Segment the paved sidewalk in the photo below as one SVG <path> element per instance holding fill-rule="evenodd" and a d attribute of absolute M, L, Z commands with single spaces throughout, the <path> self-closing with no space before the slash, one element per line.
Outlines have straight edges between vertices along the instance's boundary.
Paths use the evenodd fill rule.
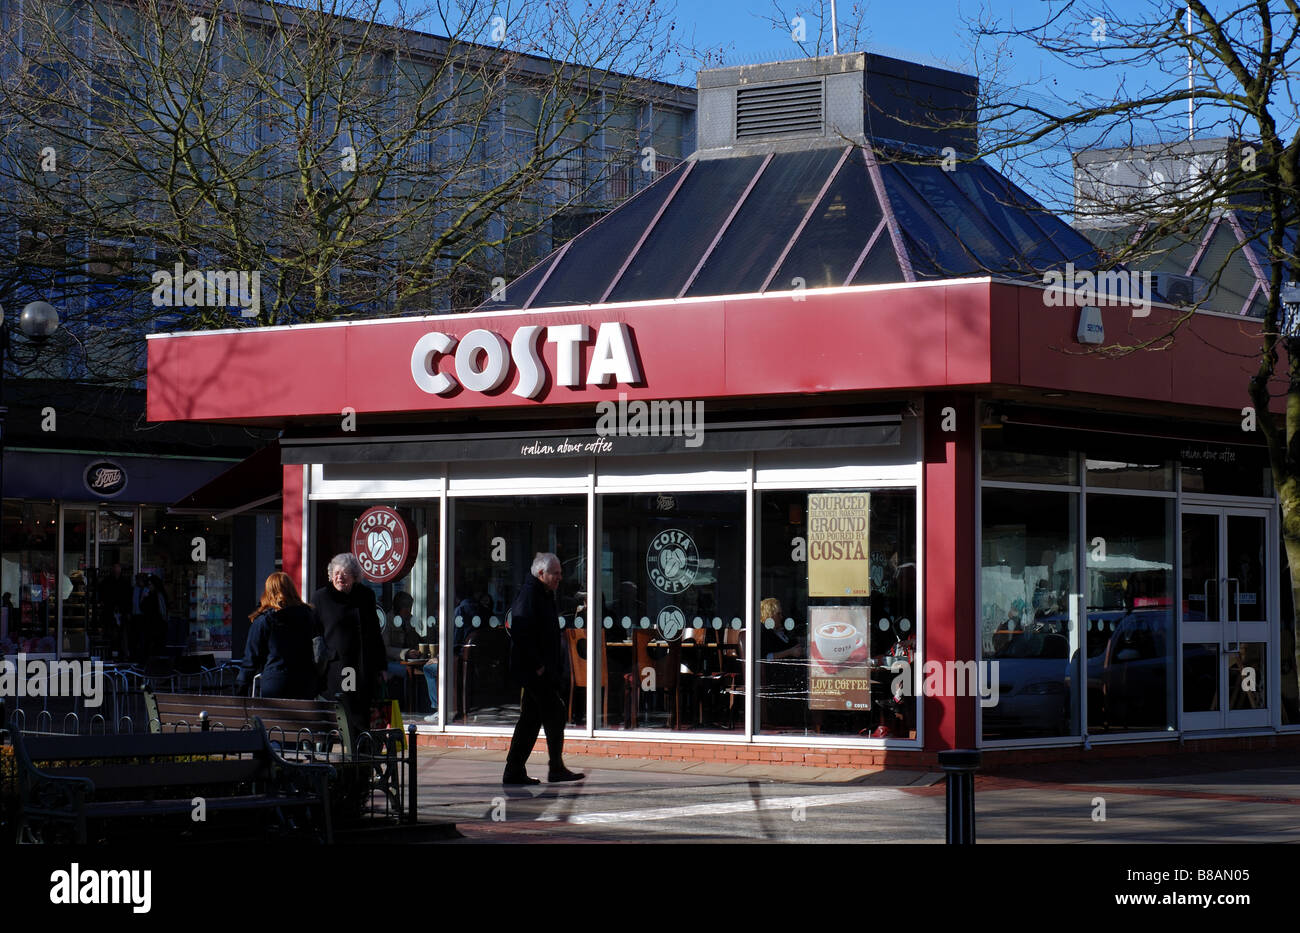
<path fill-rule="evenodd" d="M 596 841 L 593 830 L 569 825 L 589 810 L 618 815 L 626 828 L 649 827 L 640 814 L 679 809 L 681 820 L 659 820 L 644 841 L 721 841 L 783 841 L 778 834 L 756 839 L 750 814 L 745 802 L 818 798 L 825 817 L 814 840 L 809 823 L 788 841 L 942 841 L 945 784 L 941 773 L 906 770 L 866 770 L 570 756 L 568 766 L 589 773 L 583 784 L 542 785 L 523 797 L 527 821 L 493 822 L 492 802 L 511 792 L 500 785 L 503 750 L 420 749 L 420 808 L 423 819 L 453 819 L 466 837 L 488 841 Z M 1113 759 L 1008 768 L 976 779 L 977 836 L 981 842 L 1300 842 L 1300 751 Z M 541 750 L 530 759 L 529 772 L 544 779 L 546 759 Z M 1104 801 L 1106 820 L 1094 819 Z M 713 821 L 703 828 L 696 811 Z"/>

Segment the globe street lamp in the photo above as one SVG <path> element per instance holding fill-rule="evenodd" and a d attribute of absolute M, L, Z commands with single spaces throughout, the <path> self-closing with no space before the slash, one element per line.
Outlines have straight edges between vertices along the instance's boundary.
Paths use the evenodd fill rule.
<path fill-rule="evenodd" d="M 20 365 L 29 366 L 38 358 L 44 342 L 57 331 L 60 325 L 59 314 L 55 307 L 45 301 L 35 301 L 26 305 L 20 313 L 18 327 L 33 345 L 28 350 L 20 350 L 11 338 L 11 327 L 4 309 L 0 305 L 0 455 L 3 451 L 4 439 L 4 426 L 7 409 L 4 403 L 4 362 L 10 358 Z M 0 456 L 0 478 L 2 478 L 2 456 Z"/>
<path fill-rule="evenodd" d="M 4 367 L 6 360 L 11 359 L 23 366 L 28 366 L 36 361 L 46 340 L 58 330 L 60 323 L 59 314 L 56 308 L 44 301 L 34 301 L 25 306 L 19 316 L 18 327 L 28 340 L 29 345 L 25 350 L 11 340 L 11 327 L 4 309 L 0 305 L 0 555 L 3 555 L 3 467 L 7 408 L 4 402 Z"/>

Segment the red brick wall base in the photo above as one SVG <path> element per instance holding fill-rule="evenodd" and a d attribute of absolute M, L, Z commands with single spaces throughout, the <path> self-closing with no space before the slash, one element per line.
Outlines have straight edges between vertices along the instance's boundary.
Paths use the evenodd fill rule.
<path fill-rule="evenodd" d="M 781 746 L 739 743 L 699 743 L 571 738 L 565 738 L 566 754 L 614 758 L 801 766 L 822 768 L 940 770 L 934 752 L 873 748 L 851 749 L 808 746 Z M 990 773 L 1024 764 L 1115 758 L 1131 758 L 1185 754 L 1300 749 L 1300 734 L 1290 734 L 1189 740 L 1114 744 L 1095 745 L 1088 751 L 1079 746 L 1058 748 L 984 749 L 981 772 Z M 463 734 L 421 733 L 417 741 L 420 747 L 452 749 L 489 749 L 504 752 L 509 748 L 510 736 L 497 735 L 481 736 Z"/>

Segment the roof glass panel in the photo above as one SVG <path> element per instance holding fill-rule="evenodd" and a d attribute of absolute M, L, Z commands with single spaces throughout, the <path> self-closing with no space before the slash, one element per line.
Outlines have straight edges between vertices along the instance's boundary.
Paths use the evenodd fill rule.
<path fill-rule="evenodd" d="M 477 311 L 501 310 L 517 310 L 522 308 L 534 291 L 557 254 L 553 252 L 507 285 L 503 292 L 503 301 L 493 301 L 490 297 L 476 308 Z"/>
<path fill-rule="evenodd" d="M 805 288 L 841 286 L 882 218 L 882 211 L 874 194 L 860 150 L 850 154 L 768 287 L 778 291 L 792 288 L 795 277 L 803 278 Z"/>
<path fill-rule="evenodd" d="M 625 301 L 676 298 L 730 212 L 762 164 L 762 155 L 740 158 L 700 161 L 685 181 L 609 297 L 609 301 Z"/>
<path fill-rule="evenodd" d="M 825 148 L 775 154 L 762 175 L 688 291 L 687 296 L 755 293 L 760 288 L 803 217 L 810 207 L 842 152 L 840 148 Z"/>
<path fill-rule="evenodd" d="M 678 178 L 690 163 L 683 163 L 646 189 L 570 241 L 568 249 L 530 307 L 547 307 L 593 303 L 598 302 L 615 275 L 627 259 L 636 243 L 672 190 Z"/>
<path fill-rule="evenodd" d="M 1036 204 L 1029 204 L 1017 196 L 1007 180 L 984 164 L 978 162 L 960 167 L 949 175 L 951 181 L 994 227 L 1034 269 L 1041 271 L 1069 259 L 1050 239 L 1045 239 L 1041 227 L 1029 214 L 1036 214 L 1041 223 L 1060 223 L 1059 219 L 1050 215 Z"/>
<path fill-rule="evenodd" d="M 1005 188 L 1005 200 L 1008 204 L 1021 206 L 1024 216 L 1038 228 L 1044 239 L 1048 241 L 1055 250 L 1059 251 L 1065 261 L 1074 263 L 1078 268 L 1095 268 L 1104 264 L 1102 259 L 1088 239 L 1059 217 L 1044 208 L 1035 200 L 1004 176 L 988 168 L 990 183 L 994 185 L 1000 182 Z"/>
<path fill-rule="evenodd" d="M 1212 283 L 1217 279 L 1217 286 L 1213 287 L 1206 305 L 1214 310 L 1238 315 L 1246 304 L 1256 283 L 1254 272 L 1244 251 L 1240 249 L 1235 233 L 1229 224 L 1221 222 L 1216 229 L 1195 270 L 1194 274 Z"/>
<path fill-rule="evenodd" d="M 1265 267 L 1269 263 L 1268 247 L 1271 230 L 1271 214 L 1267 212 L 1234 211 L 1233 215 L 1241 227 L 1243 236 L 1247 239 L 1257 260 Z M 1296 254 L 1297 238 L 1300 232 L 1295 226 L 1284 227 L 1282 245 L 1288 256 Z"/>
<path fill-rule="evenodd" d="M 934 165 L 897 163 L 890 166 L 915 193 L 927 208 L 954 234 L 961 245 L 972 257 L 977 268 L 982 272 L 998 274 L 1022 274 L 1029 271 L 1029 263 L 1007 239 L 954 184 L 952 177 L 962 172 L 960 168 L 950 172 Z M 903 193 L 903 184 L 891 186 L 886 181 L 891 198 Z M 946 255 L 943 261 L 952 261 Z"/>
<path fill-rule="evenodd" d="M 857 285 L 896 283 L 905 281 L 887 228 L 880 234 L 850 284 Z"/>
<path fill-rule="evenodd" d="M 948 227 L 916 194 L 897 173 L 895 165 L 881 164 L 880 170 L 887 196 L 902 232 L 914 270 L 918 277 L 948 278 L 983 273 L 980 263 L 959 241 Z"/>

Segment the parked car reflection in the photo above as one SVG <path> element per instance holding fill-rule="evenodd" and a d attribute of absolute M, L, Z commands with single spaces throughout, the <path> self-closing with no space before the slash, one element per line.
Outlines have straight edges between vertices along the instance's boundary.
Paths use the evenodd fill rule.
<path fill-rule="evenodd" d="M 995 643 L 999 646 L 990 659 L 998 663 L 999 694 L 997 704 L 984 709 L 983 727 L 986 738 L 1013 738 L 1034 735 L 1067 735 L 1073 733 L 1069 679 L 1069 655 L 1068 618 L 1059 615 L 1045 617 L 1026 624 L 1023 629 L 999 630 L 995 635 Z"/>

